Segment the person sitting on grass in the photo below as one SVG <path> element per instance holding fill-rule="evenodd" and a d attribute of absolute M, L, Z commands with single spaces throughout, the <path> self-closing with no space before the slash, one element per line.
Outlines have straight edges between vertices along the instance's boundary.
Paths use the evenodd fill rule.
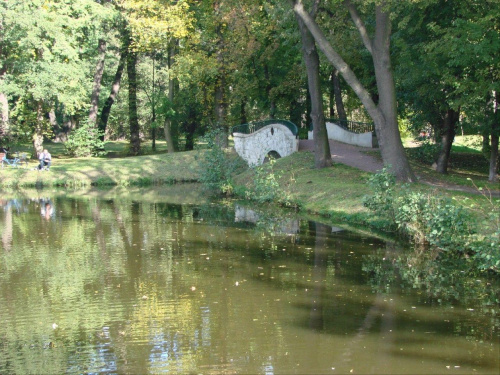
<path fill-rule="evenodd" d="M 49 170 L 49 169 L 51 165 L 51 155 L 48 151 L 47 149 L 44 149 L 42 153 L 40 153 L 39 158 L 40 163 L 38 167 L 38 170 L 43 170 L 45 167 L 45 170 Z"/>

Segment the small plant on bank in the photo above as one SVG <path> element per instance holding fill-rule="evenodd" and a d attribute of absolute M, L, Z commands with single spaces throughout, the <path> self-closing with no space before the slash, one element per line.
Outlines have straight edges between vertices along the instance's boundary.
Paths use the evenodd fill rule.
<path fill-rule="evenodd" d="M 104 134 L 91 124 L 85 122 L 85 124 L 72 132 L 65 143 L 66 150 L 69 156 L 77 157 L 100 156 L 105 154 L 104 147 L 104 142 L 99 138 Z"/>
<path fill-rule="evenodd" d="M 388 221 L 390 228 L 394 229 L 405 236 L 410 237 L 415 243 L 429 245 L 447 252 L 461 255 L 471 252 L 470 244 L 474 233 L 472 216 L 461 207 L 448 199 L 412 191 L 406 186 L 397 191 L 395 179 L 385 167 L 381 172 L 370 177 L 369 184 L 373 191 L 372 195 L 365 197 L 363 204 L 380 217 Z"/>
<path fill-rule="evenodd" d="M 430 141 L 429 139 L 425 139 L 419 147 L 409 149 L 408 151 L 413 158 L 419 161 L 428 165 L 432 165 L 436 160 L 440 149 L 440 145 Z"/>
<path fill-rule="evenodd" d="M 488 209 L 486 214 L 482 215 L 482 220 L 478 223 L 482 228 L 481 234 L 479 233 L 474 234 L 471 239 L 471 247 L 475 254 L 475 258 L 478 264 L 478 267 L 483 270 L 491 270 L 496 272 L 500 272 L 500 199 L 494 199 L 489 191 L 477 187 L 471 179 L 467 179 L 474 185 L 488 203 Z M 472 206 L 473 210 L 476 207 Z"/>
<path fill-rule="evenodd" d="M 224 149 L 218 144 L 217 140 L 223 136 L 221 129 L 217 129 L 208 133 L 204 138 L 207 143 L 208 149 L 201 164 L 200 182 L 210 191 L 216 194 L 222 194 L 228 196 L 232 195 L 234 191 L 234 185 L 231 176 L 236 166 L 228 157 Z"/>
<path fill-rule="evenodd" d="M 396 225 L 395 218 L 395 205 L 394 203 L 396 196 L 395 190 L 396 186 L 396 180 L 394 175 L 389 172 L 389 167 L 384 167 L 380 172 L 373 175 L 368 179 L 368 184 L 372 192 L 372 195 L 363 197 L 363 205 L 372 211 L 382 219 L 387 221 L 391 229 L 394 230 Z"/>
<path fill-rule="evenodd" d="M 289 191 L 282 188 L 279 182 L 282 176 L 275 169 L 276 160 L 271 157 L 268 163 L 265 163 L 255 168 L 255 176 L 253 190 L 246 192 L 246 198 L 262 203 L 275 201 L 285 206 L 292 206 L 291 195 Z"/>
<path fill-rule="evenodd" d="M 256 167 L 255 170 L 254 189 L 247 192 L 247 198 L 250 199 L 255 200 L 261 203 L 275 201 L 273 200 L 278 200 L 278 195 L 280 190 L 280 186 L 278 180 L 280 177 L 274 170 L 275 159 L 270 158 L 269 162 Z"/>

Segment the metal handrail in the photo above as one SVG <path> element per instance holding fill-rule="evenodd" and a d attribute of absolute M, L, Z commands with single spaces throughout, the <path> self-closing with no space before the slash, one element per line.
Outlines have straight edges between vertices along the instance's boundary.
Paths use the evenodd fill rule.
<path fill-rule="evenodd" d="M 275 119 L 269 119 L 267 120 L 259 121 L 247 123 L 248 124 L 243 124 L 237 125 L 232 128 L 232 133 L 250 134 L 266 126 L 273 124 L 280 124 L 285 126 L 291 131 L 293 135 L 297 135 L 298 131 L 297 126 L 293 123 L 287 120 Z"/>
<path fill-rule="evenodd" d="M 370 132 L 375 132 L 374 124 L 372 123 L 357 122 L 348 120 L 338 119 L 325 119 L 325 123 L 328 122 L 336 124 L 344 129 L 353 133 L 360 134 Z M 308 129 L 312 130 L 312 123 Z"/>

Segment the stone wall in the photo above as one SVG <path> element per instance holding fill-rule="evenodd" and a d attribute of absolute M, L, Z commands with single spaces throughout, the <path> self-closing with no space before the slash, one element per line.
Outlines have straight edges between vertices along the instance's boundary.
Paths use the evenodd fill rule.
<path fill-rule="evenodd" d="M 376 137 L 374 137 L 372 132 L 370 132 L 359 134 L 353 133 L 344 129 L 336 124 L 329 122 L 326 123 L 328 139 L 339 141 L 348 144 L 356 145 L 358 146 L 371 148 L 378 147 L 376 140 Z M 308 139 L 313 139 L 313 132 L 309 130 L 308 135 Z"/>
<path fill-rule="evenodd" d="M 236 151 L 251 167 L 261 165 L 269 152 L 274 151 L 278 153 L 280 157 L 284 157 L 298 151 L 298 141 L 291 131 L 286 126 L 279 124 L 272 124 L 260 129 L 253 133 L 249 134 L 237 133 L 233 133 L 234 144 Z"/>

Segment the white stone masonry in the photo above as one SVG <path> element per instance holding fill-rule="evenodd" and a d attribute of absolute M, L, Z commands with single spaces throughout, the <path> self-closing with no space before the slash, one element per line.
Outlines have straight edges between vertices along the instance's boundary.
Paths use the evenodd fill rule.
<path fill-rule="evenodd" d="M 285 125 L 279 124 L 270 124 L 250 134 L 237 133 L 233 133 L 234 144 L 236 152 L 252 167 L 263 164 L 265 158 L 270 152 L 275 151 L 280 157 L 284 157 L 298 151 L 298 141 L 291 131 Z"/>
<path fill-rule="evenodd" d="M 373 132 L 369 132 L 360 134 L 353 133 L 345 129 L 334 123 L 326 122 L 327 133 L 328 135 L 328 139 L 330 139 L 349 144 L 364 147 L 372 148 L 377 147 L 376 140 L 372 133 Z M 308 139 L 313 140 L 313 132 L 309 130 L 308 135 Z"/>

